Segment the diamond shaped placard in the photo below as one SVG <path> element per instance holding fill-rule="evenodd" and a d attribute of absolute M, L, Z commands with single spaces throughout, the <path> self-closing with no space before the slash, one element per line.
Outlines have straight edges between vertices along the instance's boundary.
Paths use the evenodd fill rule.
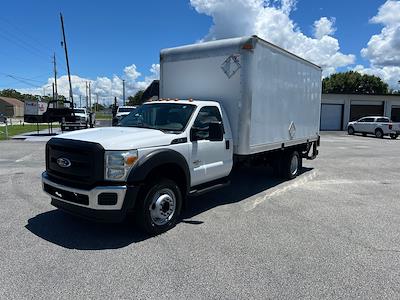
<path fill-rule="evenodd" d="M 239 70 L 241 66 L 239 60 L 239 55 L 231 55 L 222 63 L 221 68 L 224 72 L 228 78 L 230 78 Z"/>

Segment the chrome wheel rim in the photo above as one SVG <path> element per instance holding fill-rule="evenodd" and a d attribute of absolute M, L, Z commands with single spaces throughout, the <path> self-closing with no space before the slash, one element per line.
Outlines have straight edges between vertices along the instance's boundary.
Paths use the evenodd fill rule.
<path fill-rule="evenodd" d="M 150 215 L 152 222 L 157 225 L 160 226 L 167 224 L 171 220 L 175 213 L 176 207 L 176 198 L 174 193 L 171 189 L 165 188 L 158 191 L 153 195 L 152 200 L 149 207 Z"/>
<path fill-rule="evenodd" d="M 296 155 L 293 155 L 291 159 L 290 167 L 290 171 L 292 175 L 295 175 L 297 173 L 298 169 L 298 159 Z"/>
<path fill-rule="evenodd" d="M 376 135 L 379 139 L 382 135 L 381 131 L 377 131 Z"/>

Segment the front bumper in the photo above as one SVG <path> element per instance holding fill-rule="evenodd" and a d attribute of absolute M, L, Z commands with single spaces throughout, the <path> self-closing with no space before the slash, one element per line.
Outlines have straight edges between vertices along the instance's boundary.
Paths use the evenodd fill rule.
<path fill-rule="evenodd" d="M 97 186 L 90 190 L 83 190 L 53 182 L 48 176 L 45 171 L 42 175 L 42 187 L 44 192 L 50 196 L 52 205 L 74 215 L 97 221 L 112 222 L 120 222 L 124 220 L 128 211 L 133 209 L 139 189 L 137 186 Z"/>

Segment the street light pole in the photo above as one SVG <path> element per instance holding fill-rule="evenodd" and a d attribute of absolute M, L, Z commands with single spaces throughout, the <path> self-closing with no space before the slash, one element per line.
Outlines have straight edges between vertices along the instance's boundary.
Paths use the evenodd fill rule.
<path fill-rule="evenodd" d="M 123 104 L 125 107 L 125 80 L 124 79 L 122 80 L 123 86 Z"/>

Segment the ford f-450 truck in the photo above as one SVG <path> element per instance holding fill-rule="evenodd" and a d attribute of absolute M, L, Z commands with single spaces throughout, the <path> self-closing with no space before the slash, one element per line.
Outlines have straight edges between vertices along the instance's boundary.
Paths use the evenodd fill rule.
<path fill-rule="evenodd" d="M 63 134 L 49 140 L 46 146 L 46 170 L 42 176 L 43 189 L 51 198 L 54 206 L 76 215 L 100 221 L 122 221 L 130 211 L 138 223 L 144 230 L 152 234 L 159 234 L 174 226 L 186 204 L 187 197 L 227 185 L 233 166 L 243 163 L 270 163 L 281 176 L 290 179 L 296 177 L 301 169 L 303 159 L 313 159 L 318 155 L 321 94 L 321 68 L 255 36 L 215 41 L 163 50 L 160 56 L 160 99 L 143 104 L 122 120 L 118 127 L 90 129 Z"/>

